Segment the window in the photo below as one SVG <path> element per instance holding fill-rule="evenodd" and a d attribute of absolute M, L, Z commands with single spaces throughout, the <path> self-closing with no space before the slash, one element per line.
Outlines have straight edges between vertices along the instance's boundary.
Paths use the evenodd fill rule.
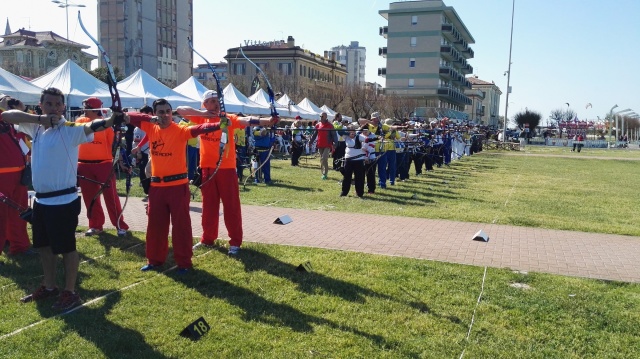
<path fill-rule="evenodd" d="M 278 63 L 278 70 L 283 73 L 281 74 L 288 75 L 292 75 L 292 64 L 290 63 Z"/>
<path fill-rule="evenodd" d="M 417 22 L 418 20 L 416 15 L 413 15 L 411 18 L 411 25 L 417 25 Z"/>
<path fill-rule="evenodd" d="M 417 38 L 415 37 L 411 37 L 410 42 L 410 46 L 412 47 L 416 47 L 417 43 Z"/>
<path fill-rule="evenodd" d="M 409 79 L 408 82 L 408 87 L 413 88 L 414 86 L 414 79 Z"/>
<path fill-rule="evenodd" d="M 409 63 L 409 67 L 414 68 L 416 64 L 416 62 L 415 58 L 411 58 Z"/>
<path fill-rule="evenodd" d="M 243 63 L 234 63 L 233 66 L 233 74 L 236 75 L 245 75 L 245 64 Z"/>

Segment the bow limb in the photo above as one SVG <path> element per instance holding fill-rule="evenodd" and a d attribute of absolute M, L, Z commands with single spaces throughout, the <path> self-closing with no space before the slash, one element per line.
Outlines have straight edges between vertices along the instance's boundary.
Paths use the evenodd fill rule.
<path fill-rule="evenodd" d="M 120 113 L 122 112 L 122 108 L 120 96 L 117 87 L 117 78 L 113 67 L 109 57 L 104 48 L 90 33 L 83 24 L 80 11 L 78 11 L 78 21 L 82 30 L 96 45 L 104 61 L 109 74 L 108 79 L 108 86 L 112 102 L 112 106 L 110 108 L 113 112 Z M 114 176 L 118 159 L 117 153 L 123 132 L 123 128 L 122 124 L 123 118 L 120 116 L 114 122 L 113 128 L 114 132 L 114 140 L 112 144 L 112 156 L 113 160 L 111 170 L 101 187 L 92 200 L 87 211 L 90 217 L 94 203 L 109 185 L 110 179 Z M 125 202 L 128 200 L 129 191 L 127 191 Z M 119 216 L 122 216 L 123 208 Z"/>
<path fill-rule="evenodd" d="M 210 176 L 197 187 L 201 188 L 215 176 L 219 170 L 228 141 L 229 137 L 228 130 L 229 120 L 226 116 L 226 111 L 224 103 L 224 95 L 222 89 L 221 84 L 214 67 L 211 64 L 205 57 L 195 50 L 191 39 L 187 38 L 189 46 L 193 52 L 203 59 L 212 73 L 216 84 L 216 89 L 220 106 L 220 129 L 221 133 L 219 157 L 216 167 Z"/>
<path fill-rule="evenodd" d="M 272 119 L 276 119 L 272 126 L 271 131 L 272 131 L 271 136 L 275 136 L 275 128 L 279 115 L 276 109 L 275 102 L 275 94 L 267 76 L 261 68 L 245 55 L 243 51 L 242 46 L 240 46 L 239 49 L 240 54 L 252 65 L 256 68 L 259 73 L 263 76 L 267 85 L 267 92 L 269 96 L 270 108 L 271 115 Z M 256 173 L 268 162 L 273 151 L 276 145 L 276 141 L 274 140 L 267 156 L 267 161 L 265 161 L 254 171 L 253 171 L 252 175 Z M 246 179 L 245 184 L 246 186 Z"/>

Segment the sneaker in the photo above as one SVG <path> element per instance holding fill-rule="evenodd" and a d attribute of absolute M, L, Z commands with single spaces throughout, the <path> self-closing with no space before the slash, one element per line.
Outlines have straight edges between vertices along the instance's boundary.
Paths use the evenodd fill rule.
<path fill-rule="evenodd" d="M 191 270 L 191 268 L 178 268 L 176 272 L 179 275 L 183 275 L 188 274 Z"/>
<path fill-rule="evenodd" d="M 67 290 L 63 290 L 57 300 L 52 307 L 52 309 L 60 311 L 66 311 L 76 307 L 82 303 L 80 296 L 76 293 Z"/>
<path fill-rule="evenodd" d="M 123 229 L 119 229 L 117 230 L 117 234 L 119 237 L 123 237 L 126 236 L 127 232 L 127 230 Z"/>
<path fill-rule="evenodd" d="M 101 231 L 103 230 L 92 228 L 91 228 L 85 232 L 85 236 L 90 236 L 97 235 L 103 232 Z"/>
<path fill-rule="evenodd" d="M 144 202 L 148 202 L 148 196 L 146 196 L 140 201 Z"/>
<path fill-rule="evenodd" d="M 140 268 L 141 271 L 146 272 L 146 271 L 155 270 L 157 266 L 149 263 Z"/>
<path fill-rule="evenodd" d="M 59 292 L 58 288 L 54 287 L 53 289 L 49 290 L 43 285 L 42 285 L 32 293 L 20 299 L 21 303 L 28 303 L 34 301 L 38 301 L 46 299 L 52 297 L 58 296 Z"/>
<path fill-rule="evenodd" d="M 240 247 L 238 246 L 230 246 L 228 251 L 228 255 L 235 256 L 239 254 Z"/>
<path fill-rule="evenodd" d="M 197 242 L 192 248 L 192 250 L 196 250 L 200 248 L 205 249 L 211 249 L 215 247 L 216 246 L 208 244 L 201 242 Z"/>

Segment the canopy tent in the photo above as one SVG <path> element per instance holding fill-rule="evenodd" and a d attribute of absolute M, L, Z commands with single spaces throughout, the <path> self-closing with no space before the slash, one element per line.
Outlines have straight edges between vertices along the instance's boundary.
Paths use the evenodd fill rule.
<path fill-rule="evenodd" d="M 203 85 L 193 76 L 192 76 L 172 90 L 182 95 L 198 101 L 202 101 L 202 96 L 208 89 Z"/>
<path fill-rule="evenodd" d="M 231 113 L 236 113 L 241 112 L 245 115 L 270 115 L 270 109 L 252 101 L 243 94 L 230 82 L 223 90 L 225 110 Z"/>
<path fill-rule="evenodd" d="M 328 118 L 333 119 L 334 119 L 337 112 L 333 111 L 332 109 L 325 105 L 323 105 L 320 109 L 328 114 Z M 352 118 L 343 114 L 342 115 L 342 119 L 347 121 L 352 122 Z"/>
<path fill-rule="evenodd" d="M 196 108 L 200 108 L 201 101 L 184 96 L 168 87 L 163 84 L 141 68 L 117 84 L 119 89 L 135 95 L 141 98 L 141 103 L 145 105 L 152 105 L 153 101 L 160 98 L 166 99 L 174 109 L 179 106 L 190 106 Z"/>
<path fill-rule="evenodd" d="M 325 111 L 322 110 L 316 105 L 307 98 L 304 98 L 297 106 L 304 110 L 308 112 L 313 113 L 320 115 Z M 331 119 L 333 118 L 328 116 L 328 119 L 333 120 Z"/>
<path fill-rule="evenodd" d="M 292 111 L 298 112 L 301 117 L 306 120 L 312 120 L 316 121 L 320 119 L 320 114 L 307 111 L 299 107 L 290 99 L 288 95 L 284 94 L 275 102 L 286 107 Z"/>
<path fill-rule="evenodd" d="M 107 108 L 112 102 L 109 90 L 108 85 L 97 79 L 71 60 L 67 60 L 62 64 L 48 73 L 31 81 L 32 84 L 41 88 L 45 88 L 54 87 L 62 91 L 66 98 L 67 107 L 81 107 L 83 101 L 89 97 L 99 97 Z M 141 107 L 142 103 L 138 97 L 119 89 L 119 93 L 121 101 L 123 107 Z"/>
<path fill-rule="evenodd" d="M 40 97 L 42 89 L 41 88 L 18 76 L 13 74 L 2 68 L 0 68 L 0 93 L 18 99 L 27 105 L 35 105 L 39 104 Z"/>
<path fill-rule="evenodd" d="M 270 108 L 270 103 L 268 94 L 261 88 L 248 98 L 250 100 L 264 107 Z M 288 117 L 293 118 L 301 114 L 293 109 L 289 109 L 281 104 L 275 101 L 275 107 L 280 117 Z"/>

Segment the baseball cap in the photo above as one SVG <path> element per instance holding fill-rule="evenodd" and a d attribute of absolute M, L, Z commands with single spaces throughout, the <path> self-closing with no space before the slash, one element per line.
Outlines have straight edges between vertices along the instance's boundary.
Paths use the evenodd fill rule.
<path fill-rule="evenodd" d="M 380 118 L 380 116 L 379 112 L 373 112 L 370 117 L 371 119 L 376 118 Z"/>
<path fill-rule="evenodd" d="M 209 90 L 203 93 L 202 100 L 205 101 L 211 98 L 218 98 L 218 95 L 216 91 L 213 90 Z"/>
<path fill-rule="evenodd" d="M 297 120 L 301 120 L 302 118 L 302 117 L 298 115 L 294 118 Z"/>
<path fill-rule="evenodd" d="M 103 104 L 101 100 L 99 98 L 95 97 L 91 97 L 83 101 L 83 104 L 84 108 L 89 109 L 98 109 L 102 108 Z"/>

